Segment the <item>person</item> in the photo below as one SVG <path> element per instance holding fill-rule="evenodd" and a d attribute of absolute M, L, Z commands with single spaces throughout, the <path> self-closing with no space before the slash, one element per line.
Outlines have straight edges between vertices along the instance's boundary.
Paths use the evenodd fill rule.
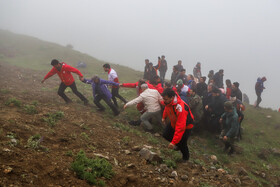
<path fill-rule="evenodd" d="M 176 84 L 177 84 L 176 89 L 178 94 L 184 102 L 188 104 L 189 103 L 188 101 L 188 97 L 187 97 L 189 89 L 190 88 L 186 85 L 182 83 L 184 82 L 180 79 L 179 79 Z"/>
<path fill-rule="evenodd" d="M 171 75 L 171 83 L 172 85 L 176 85 L 176 79 L 179 75 L 180 71 L 179 73 L 178 68 L 175 64 L 175 66 L 173 66 L 173 71 Z"/>
<path fill-rule="evenodd" d="M 168 67 L 167 66 L 167 61 L 165 60 L 165 56 L 163 55 L 162 54 L 161 59 L 159 56 L 160 63 L 159 70 L 160 74 L 160 78 L 163 82 L 165 79 L 165 75 L 167 71 Z"/>
<path fill-rule="evenodd" d="M 220 123 L 222 124 L 222 131 L 220 137 L 223 141 L 225 145 L 224 150 L 226 152 L 230 149 L 228 153 L 229 155 L 233 154 L 235 150 L 234 141 L 236 136 L 238 132 L 239 125 L 238 120 L 238 116 L 231 102 L 229 101 L 228 101 L 224 103 L 224 107 L 225 113 L 223 113 L 220 119 Z"/>
<path fill-rule="evenodd" d="M 186 70 L 184 69 L 182 69 L 176 79 L 176 83 L 180 78 L 182 80 L 184 84 L 187 84 L 187 79 Z"/>
<path fill-rule="evenodd" d="M 224 104 L 227 100 L 225 95 L 221 94 L 221 91 L 216 87 L 215 86 L 212 90 L 212 98 L 208 105 L 205 106 L 205 108 L 210 114 L 210 119 L 208 123 L 208 130 L 211 132 L 215 133 L 219 133 L 221 132 L 221 128 L 219 122 L 219 120 L 221 116 L 224 112 Z"/>
<path fill-rule="evenodd" d="M 243 110 L 244 112 L 245 110 L 245 105 L 242 103 L 243 102 L 235 97 L 231 97 L 230 100 L 232 103 L 234 108 L 235 108 L 238 115 L 239 128 L 237 136 L 237 137 L 240 141 L 242 138 L 242 131 L 241 124 L 244 118 Z"/>
<path fill-rule="evenodd" d="M 231 97 L 235 97 L 241 101 L 242 101 L 242 93 L 240 89 L 239 88 L 239 83 L 238 82 L 234 82 L 232 85 L 232 90 Z"/>
<path fill-rule="evenodd" d="M 201 63 L 199 62 L 198 61 L 195 67 L 194 66 L 193 72 L 194 79 L 195 81 L 195 78 L 197 83 L 200 79 L 202 75 L 201 72 Z"/>
<path fill-rule="evenodd" d="M 147 84 L 146 85 L 145 83 L 141 85 L 141 88 L 143 91 L 138 97 L 130 101 L 124 105 L 124 109 L 125 109 L 129 106 L 137 104 L 141 102 L 143 102 L 144 105 L 146 110 L 141 116 L 140 119 L 143 123 L 144 127 L 145 130 L 151 132 L 153 131 L 153 127 L 149 120 L 150 120 L 153 118 L 157 119 L 157 120 L 161 125 L 161 120 L 162 116 L 161 107 L 160 103 L 162 102 L 162 97 L 157 90 L 153 89 L 150 89 Z"/>
<path fill-rule="evenodd" d="M 267 80 L 266 77 L 261 77 L 263 78 L 258 78 L 256 83 L 255 86 L 255 90 L 257 97 L 256 105 L 255 106 L 256 108 L 260 106 L 259 105 L 262 100 L 261 95 L 262 93 L 265 88 L 264 86 L 264 82 Z"/>
<path fill-rule="evenodd" d="M 213 80 L 214 74 L 214 70 L 210 70 L 208 74 L 208 84 Z"/>
<path fill-rule="evenodd" d="M 109 64 L 104 64 L 103 67 L 105 72 L 108 72 L 108 80 L 114 82 L 119 83 L 118 75 L 117 74 L 115 70 L 111 68 Z M 128 102 L 119 94 L 119 86 L 112 86 L 112 90 L 111 91 L 112 95 L 112 99 L 116 107 L 118 108 L 118 104 L 116 98 L 119 98 L 124 104 Z"/>
<path fill-rule="evenodd" d="M 159 66 L 157 65 L 158 66 L 153 66 L 153 64 L 151 61 L 149 64 L 149 68 L 147 74 L 147 80 L 149 81 L 153 81 L 153 79 L 156 75 L 157 76 L 158 73 L 157 72 Z"/>
<path fill-rule="evenodd" d="M 153 77 L 153 81 L 149 82 L 151 84 L 154 86 L 154 90 L 155 89 L 161 94 L 163 91 L 162 83 L 160 77 L 157 75 Z"/>
<path fill-rule="evenodd" d="M 105 107 L 99 102 L 102 100 L 104 100 L 106 104 L 110 107 L 116 117 L 120 113 L 117 108 L 111 101 L 112 96 L 111 92 L 108 90 L 107 85 L 110 85 L 119 86 L 119 83 L 118 83 L 111 81 L 104 80 L 98 77 L 99 76 L 95 76 L 90 79 L 81 78 L 81 81 L 87 84 L 91 84 L 92 86 L 93 96 L 95 105 L 98 107 L 99 111 L 104 111 L 105 109 Z"/>
<path fill-rule="evenodd" d="M 147 80 L 148 78 L 149 64 L 149 59 L 145 59 L 145 61 L 144 74 L 143 79 Z"/>
<path fill-rule="evenodd" d="M 226 95 L 227 99 L 230 99 L 232 90 L 232 85 L 231 80 L 228 79 L 225 81 L 226 85 Z"/>
<path fill-rule="evenodd" d="M 215 74 L 213 77 L 214 82 L 215 86 L 219 88 L 223 88 L 223 81 L 224 71 L 225 70 L 221 69 L 216 73 Z"/>
<path fill-rule="evenodd" d="M 199 83 L 197 85 L 197 93 L 203 100 L 204 96 L 205 98 L 207 94 L 207 84 L 204 82 L 206 82 L 206 78 L 204 75 L 202 78 L 201 76 Z"/>
<path fill-rule="evenodd" d="M 195 81 L 194 80 L 194 76 L 190 74 L 188 75 L 187 76 L 187 86 L 191 89 L 196 89 L 196 85 L 197 86 Z"/>
<path fill-rule="evenodd" d="M 187 143 L 187 141 L 191 133 L 191 129 L 193 128 L 192 120 L 193 122 L 193 116 L 187 104 L 182 101 L 171 88 L 166 88 L 162 94 L 164 102 L 163 103 L 165 107 L 163 114 L 162 121 L 163 124 L 165 124 L 167 116 L 170 120 L 170 123 L 166 124 L 166 126 L 164 130 L 163 136 L 166 140 L 170 142 L 168 146 L 169 149 L 175 149 L 177 145 L 177 147 L 181 152 L 183 156 L 182 155 L 183 162 L 185 162 L 189 160 L 190 154 L 189 156 L 189 151 Z M 187 106 L 187 111 L 186 109 Z"/>
<path fill-rule="evenodd" d="M 137 95 L 139 96 L 143 91 L 141 88 L 142 83 L 143 84 L 147 84 L 150 89 L 155 89 L 153 85 L 149 84 L 148 81 L 143 80 L 145 79 L 141 79 L 139 80 L 135 83 L 124 83 L 120 84 L 120 87 L 132 88 L 136 88 Z M 144 107 L 144 104 L 145 103 L 141 102 L 136 105 L 137 110 L 142 114 L 146 111 Z M 139 126 L 141 124 L 141 120 L 133 120 L 128 122 L 130 123 L 128 124 L 135 126 Z"/>
<path fill-rule="evenodd" d="M 58 91 L 58 95 L 63 98 L 66 103 L 71 103 L 72 101 L 66 96 L 64 92 L 67 87 L 70 87 L 75 95 L 79 97 L 84 103 L 86 105 L 88 104 L 88 100 L 78 91 L 76 86 L 75 81 L 71 73 L 77 73 L 75 74 L 79 75 L 80 79 L 84 77 L 83 76 L 81 72 L 77 69 L 68 65 L 64 62 L 60 62 L 56 59 L 51 60 L 51 64 L 53 67 L 47 74 L 41 82 L 42 83 L 43 83 L 50 77 L 56 74 L 58 75 L 61 80 L 61 82 Z"/>
<path fill-rule="evenodd" d="M 201 97 L 197 94 L 196 95 L 196 90 L 198 89 L 190 89 L 189 92 L 190 97 L 188 97 L 189 102 L 189 106 L 193 114 L 194 118 L 194 130 L 200 130 L 202 125 L 201 124 L 204 111 L 203 110 L 203 105 Z"/>
<path fill-rule="evenodd" d="M 177 65 L 175 65 L 179 73 L 182 69 L 184 69 L 182 63 L 182 62 L 183 61 L 179 60 Z"/>

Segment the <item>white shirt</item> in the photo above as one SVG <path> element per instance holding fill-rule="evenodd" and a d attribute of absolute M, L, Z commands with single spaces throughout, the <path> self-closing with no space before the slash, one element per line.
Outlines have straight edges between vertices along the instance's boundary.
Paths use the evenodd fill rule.
<path fill-rule="evenodd" d="M 148 111 L 146 112 L 156 112 L 160 110 L 161 110 L 160 102 L 163 100 L 162 97 L 158 91 L 154 89 L 150 89 L 148 88 L 143 92 L 136 98 L 132 100 L 125 104 L 128 106 L 129 106 L 143 102 L 146 110 Z"/>
<path fill-rule="evenodd" d="M 111 70 L 108 74 L 108 80 L 114 82 L 114 79 L 117 78 L 118 78 L 118 76 L 115 70 L 111 68 Z"/>

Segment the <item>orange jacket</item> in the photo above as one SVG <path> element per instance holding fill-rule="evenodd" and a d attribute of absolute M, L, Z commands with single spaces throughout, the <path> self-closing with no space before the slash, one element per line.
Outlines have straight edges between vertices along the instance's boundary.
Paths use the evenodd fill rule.
<path fill-rule="evenodd" d="M 82 73 L 77 69 L 68 65 L 63 62 L 62 61 L 62 66 L 60 71 L 59 71 L 54 67 L 52 68 L 44 78 L 45 79 L 47 79 L 55 74 L 59 74 L 58 75 L 63 83 L 67 86 L 71 85 L 75 80 L 74 79 L 71 73 L 72 72 L 77 74 L 81 77 L 83 77 Z"/>
<path fill-rule="evenodd" d="M 165 105 L 165 108 L 163 114 L 163 119 L 166 119 L 168 116 L 170 120 L 172 128 L 176 131 L 175 132 L 172 140 L 171 143 L 175 145 L 179 143 L 186 129 L 191 129 L 193 128 L 193 124 L 188 124 L 186 127 L 186 124 L 188 113 L 185 109 L 185 104 L 183 100 L 181 100 L 181 98 L 176 95 L 171 103 L 167 105 Z M 190 115 L 193 116 L 191 112 L 190 111 Z"/>

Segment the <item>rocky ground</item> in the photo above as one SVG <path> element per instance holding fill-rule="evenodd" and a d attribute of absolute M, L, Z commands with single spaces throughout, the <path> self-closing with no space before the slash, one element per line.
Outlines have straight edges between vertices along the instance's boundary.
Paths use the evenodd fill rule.
<path fill-rule="evenodd" d="M 129 126 L 123 113 L 119 117 L 114 117 L 108 112 L 104 114 L 96 111 L 93 105 L 85 106 L 75 100 L 76 97 L 68 93 L 75 101 L 71 104 L 66 106 L 56 93 L 58 83 L 57 79 L 49 79 L 44 87 L 40 82 L 45 73 L 0 64 L 0 83 L 1 87 L 0 102 L 0 186 L 90 186 L 86 181 L 78 179 L 74 172 L 69 168 L 79 150 L 84 150 L 88 157 L 104 157 L 112 164 L 115 175 L 109 180 L 105 180 L 107 186 L 188 186 L 255 186 L 256 184 L 248 175 L 247 171 L 240 165 L 233 165 L 238 172 L 228 172 L 214 155 L 208 155 L 194 152 L 195 146 L 198 142 L 203 143 L 197 136 L 191 136 L 189 143 L 191 147 L 191 161 L 187 163 L 177 163 L 177 168 L 173 169 L 168 167 L 164 164 L 156 163 L 148 159 L 158 159 L 152 154 L 150 158 L 151 151 L 162 158 L 161 150 L 166 149 L 168 143 L 156 134 L 148 134 L 139 129 Z M 46 122 L 49 113 L 54 113 L 59 111 L 64 113 L 64 117 L 51 125 Z M 34 149 L 28 145 L 28 139 L 37 134 L 41 135 L 40 148 Z M 21 102 L 20 108 L 14 103 L 6 104 L 12 97 Z M 34 105 L 36 111 L 33 115 L 25 105 Z M 203 159 L 203 163 L 198 161 Z M 115 124 L 123 124 L 123 126 Z"/>

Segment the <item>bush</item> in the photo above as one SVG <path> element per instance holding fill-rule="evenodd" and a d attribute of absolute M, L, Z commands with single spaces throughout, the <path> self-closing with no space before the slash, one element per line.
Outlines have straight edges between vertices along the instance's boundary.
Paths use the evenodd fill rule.
<path fill-rule="evenodd" d="M 10 106 L 14 106 L 12 105 L 19 107 L 21 106 L 21 101 L 16 99 L 17 98 L 11 98 L 7 101 L 6 101 L 5 105 Z"/>
<path fill-rule="evenodd" d="M 41 148 L 41 145 L 40 144 L 42 140 L 41 136 L 38 134 L 35 135 L 30 137 L 27 142 L 27 146 L 25 146 L 33 149 L 37 149 Z"/>
<path fill-rule="evenodd" d="M 25 105 L 24 107 L 24 111 L 28 114 L 37 114 L 38 112 L 35 106 L 33 105 Z"/>
<path fill-rule="evenodd" d="M 104 182 L 100 180 L 98 182 L 97 178 L 99 178 L 103 177 L 107 179 L 110 179 L 113 175 L 112 166 L 108 161 L 103 158 L 99 158 L 91 159 L 86 157 L 85 152 L 81 150 L 77 155 L 74 162 L 71 165 L 71 169 L 75 172 L 78 177 L 79 178 L 85 180 L 90 184 L 97 185 L 104 185 Z"/>
<path fill-rule="evenodd" d="M 59 112 L 51 113 L 47 114 L 48 117 L 47 118 L 43 118 L 44 121 L 48 123 L 48 125 L 52 127 L 55 126 L 56 122 L 64 117 L 64 113 L 61 111 L 57 111 Z"/>

